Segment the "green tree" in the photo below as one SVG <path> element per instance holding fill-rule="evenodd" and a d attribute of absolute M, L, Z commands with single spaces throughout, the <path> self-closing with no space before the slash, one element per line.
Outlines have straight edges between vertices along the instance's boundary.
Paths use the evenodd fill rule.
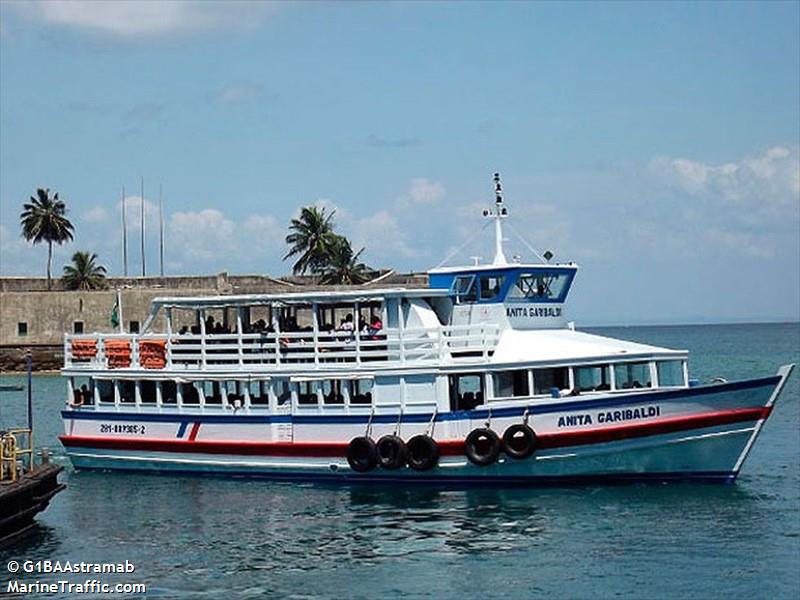
<path fill-rule="evenodd" d="M 333 231 L 333 218 L 335 210 L 326 215 L 326 209 L 310 206 L 301 208 L 300 218 L 292 220 L 289 228 L 290 232 L 286 237 L 286 242 L 291 247 L 283 260 L 300 255 L 293 267 L 293 274 L 304 274 L 309 271 L 318 272 L 327 264 L 330 251 L 336 237 Z"/>
<path fill-rule="evenodd" d="M 51 289 L 51 278 L 52 246 L 54 242 L 60 244 L 72 240 L 74 228 L 72 224 L 66 217 L 66 204 L 58 198 L 58 192 L 51 198 L 49 189 L 38 188 L 36 197 L 30 196 L 30 202 L 23 205 L 24 209 L 20 216 L 23 237 L 34 245 L 44 241 L 48 243 L 47 280 L 47 287 Z"/>
<path fill-rule="evenodd" d="M 106 287 L 106 268 L 96 263 L 97 255 L 93 253 L 78 251 L 72 256 L 72 264 L 64 266 L 62 280 L 66 288 L 72 290 L 87 290 L 102 289 Z"/>
<path fill-rule="evenodd" d="M 321 275 L 320 283 L 335 285 L 355 285 L 367 282 L 372 276 L 372 270 L 359 260 L 364 248 L 355 253 L 348 239 L 342 236 L 335 235 L 328 252 L 325 264 L 321 266 L 319 271 Z"/>

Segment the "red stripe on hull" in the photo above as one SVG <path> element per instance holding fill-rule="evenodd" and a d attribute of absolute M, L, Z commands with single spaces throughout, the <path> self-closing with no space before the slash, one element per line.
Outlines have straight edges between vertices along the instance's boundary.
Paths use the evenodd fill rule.
<path fill-rule="evenodd" d="M 59 436 L 60 441 L 66 448 L 81 447 L 107 449 L 240 455 L 245 456 L 312 457 L 345 457 L 349 442 L 264 442 L 196 441 L 196 436 L 200 423 L 194 423 L 188 441 L 171 439 L 146 440 L 134 438 L 111 438 L 84 436 Z M 537 435 L 537 449 L 558 448 L 609 442 L 705 428 L 714 426 L 767 419 L 772 407 L 759 407 L 718 412 L 605 428 Z M 447 456 L 464 454 L 464 440 L 444 440 L 438 442 L 441 454 Z"/>

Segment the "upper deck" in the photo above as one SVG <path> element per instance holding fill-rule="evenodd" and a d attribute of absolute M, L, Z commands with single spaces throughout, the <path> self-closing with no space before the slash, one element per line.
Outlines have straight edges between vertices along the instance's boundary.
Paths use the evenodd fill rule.
<path fill-rule="evenodd" d="M 65 340 L 65 370 L 73 373 L 111 369 L 135 372 L 323 372 L 446 367 L 453 365 L 486 365 L 561 361 L 612 360 L 674 355 L 674 351 L 580 334 L 567 322 L 564 307 L 579 266 L 573 263 L 551 264 L 552 254 L 545 252 L 539 263 L 507 262 L 503 248 L 502 221 L 508 217 L 496 175 L 496 207 L 483 213 L 494 220 L 496 253 L 492 264 L 436 268 L 429 271 L 429 288 L 350 289 L 276 294 L 177 298 L 156 298 L 141 334 L 66 335 Z M 152 329 L 157 320 L 161 325 L 159 334 Z"/>

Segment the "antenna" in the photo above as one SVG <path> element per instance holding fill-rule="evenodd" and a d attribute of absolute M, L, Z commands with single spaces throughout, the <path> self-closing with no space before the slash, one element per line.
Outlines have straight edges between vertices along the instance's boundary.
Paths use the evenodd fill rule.
<path fill-rule="evenodd" d="M 127 236 L 126 211 L 126 199 L 125 188 L 123 184 L 122 189 L 122 235 L 123 241 L 122 245 L 123 253 L 123 262 L 124 276 L 128 277 L 128 259 Z"/>
<path fill-rule="evenodd" d="M 162 186 L 163 185 L 159 184 L 159 209 L 160 231 L 159 243 L 160 259 L 160 276 L 163 277 L 164 275 L 164 236 L 163 213 L 163 207 Z"/>
<path fill-rule="evenodd" d="M 502 219 L 508 218 L 508 212 L 504 205 L 502 193 L 502 187 L 499 173 L 494 173 L 495 195 L 495 206 L 494 210 L 484 209 L 483 216 L 493 218 L 495 222 L 495 256 L 493 262 L 496 265 L 506 265 L 508 262 L 504 254 L 503 247 L 503 242 Z"/>
<path fill-rule="evenodd" d="M 145 277 L 146 275 L 145 240 L 145 210 L 144 187 L 144 177 L 141 175 L 141 250 L 142 272 L 142 276 Z"/>

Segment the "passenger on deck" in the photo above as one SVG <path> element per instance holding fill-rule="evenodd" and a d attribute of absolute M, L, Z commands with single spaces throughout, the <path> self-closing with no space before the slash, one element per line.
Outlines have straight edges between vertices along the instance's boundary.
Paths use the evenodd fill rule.
<path fill-rule="evenodd" d="M 380 317 L 374 314 L 372 314 L 370 318 L 370 332 L 373 337 L 376 337 L 379 332 L 381 331 L 383 326 Z"/>

